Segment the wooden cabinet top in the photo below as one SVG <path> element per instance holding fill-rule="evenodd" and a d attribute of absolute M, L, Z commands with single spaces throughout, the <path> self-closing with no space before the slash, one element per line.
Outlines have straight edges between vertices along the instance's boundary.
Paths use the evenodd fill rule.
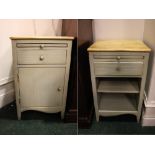
<path fill-rule="evenodd" d="M 148 46 L 144 44 L 145 43 L 139 40 L 105 40 L 103 41 L 97 41 L 93 44 L 87 49 L 89 53 L 90 52 L 109 52 L 107 51 L 116 52 L 114 51 L 118 52 L 119 50 L 119 52 L 123 51 L 134 52 L 150 52 L 151 50 Z"/>
<path fill-rule="evenodd" d="M 75 37 L 67 36 L 13 36 L 9 38 L 12 40 L 73 40 L 74 38 Z"/>

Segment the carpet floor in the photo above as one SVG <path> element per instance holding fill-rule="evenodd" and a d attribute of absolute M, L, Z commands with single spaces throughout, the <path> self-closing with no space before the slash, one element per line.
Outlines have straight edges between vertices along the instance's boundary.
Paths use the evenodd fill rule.
<path fill-rule="evenodd" d="M 131 115 L 122 115 L 124 116 L 107 117 L 101 118 L 99 122 L 96 122 L 96 119 L 94 118 L 92 123 L 91 128 L 87 129 L 79 129 L 78 132 L 79 135 L 154 135 L 155 133 L 155 127 L 142 127 L 141 124 L 136 122 L 136 117 L 135 117 Z"/>
<path fill-rule="evenodd" d="M 60 113 L 56 114 L 48 114 L 35 111 L 27 111 L 22 113 L 22 120 L 18 121 L 17 118 L 16 111 L 16 107 L 14 103 L 12 103 L 0 109 L 0 135 L 77 135 L 77 124 L 75 123 L 65 123 L 61 120 Z M 99 122 L 96 122 L 95 117 L 93 120 L 91 127 L 88 129 L 78 129 L 78 134 L 81 135 L 155 135 L 155 127 L 142 127 L 141 124 L 136 122 L 136 117 L 135 117 L 131 115 L 123 115 L 125 116 L 109 117 L 102 117 Z"/>
<path fill-rule="evenodd" d="M 22 113 L 22 120 L 18 121 L 17 118 L 16 111 L 16 107 L 14 103 L 12 103 L 0 109 L 0 135 L 76 135 L 77 133 L 77 124 L 75 123 L 65 123 L 62 121 L 59 113 L 57 114 L 50 114 L 33 111 L 27 111 Z"/>

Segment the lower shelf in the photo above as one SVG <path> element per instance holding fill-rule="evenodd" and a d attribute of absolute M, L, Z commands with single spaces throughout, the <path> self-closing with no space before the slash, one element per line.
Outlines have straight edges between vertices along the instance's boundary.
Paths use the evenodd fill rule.
<path fill-rule="evenodd" d="M 132 114 L 137 115 L 138 111 L 137 110 L 138 105 L 137 107 L 136 99 L 134 95 L 124 94 L 100 94 L 99 107 L 99 115 L 106 116 L 112 116 L 124 114 Z"/>

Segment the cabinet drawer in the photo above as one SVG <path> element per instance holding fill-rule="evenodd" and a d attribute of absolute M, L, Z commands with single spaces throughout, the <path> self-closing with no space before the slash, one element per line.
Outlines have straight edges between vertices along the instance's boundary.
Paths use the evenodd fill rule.
<path fill-rule="evenodd" d="M 17 63 L 20 64 L 64 64 L 66 63 L 67 51 L 68 50 L 62 49 L 40 50 L 23 50 L 25 49 L 17 51 Z"/>
<path fill-rule="evenodd" d="M 131 62 L 133 61 L 125 62 L 121 61 L 121 62 L 114 61 L 112 62 L 94 62 L 94 71 L 96 76 L 139 76 L 143 74 L 143 61 Z"/>

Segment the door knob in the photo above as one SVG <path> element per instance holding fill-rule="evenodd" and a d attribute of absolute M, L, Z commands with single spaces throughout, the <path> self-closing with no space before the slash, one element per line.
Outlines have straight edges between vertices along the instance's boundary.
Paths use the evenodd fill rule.
<path fill-rule="evenodd" d="M 60 86 L 57 90 L 59 93 L 61 91 L 61 87 Z"/>

